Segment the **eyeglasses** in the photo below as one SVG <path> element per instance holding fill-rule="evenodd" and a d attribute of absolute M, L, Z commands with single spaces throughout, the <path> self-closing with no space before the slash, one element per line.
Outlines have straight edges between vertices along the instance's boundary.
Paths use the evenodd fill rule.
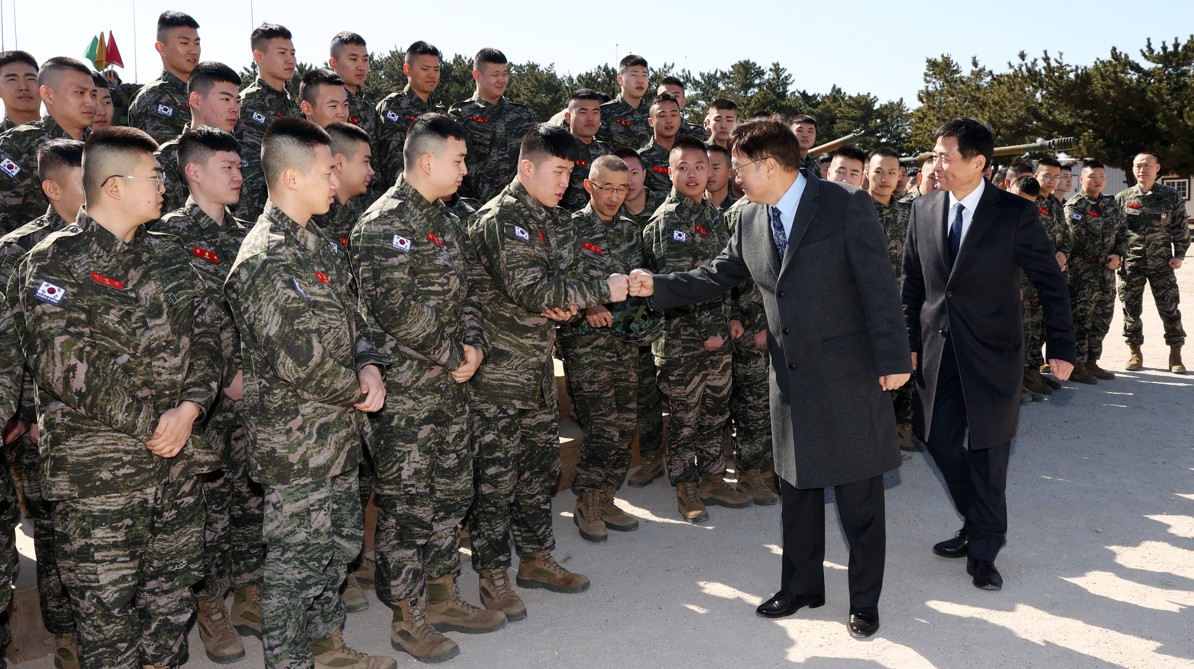
<path fill-rule="evenodd" d="M 590 185 L 603 193 L 618 196 L 625 196 L 628 192 L 628 187 L 621 187 L 605 186 L 590 182 Z"/>
<path fill-rule="evenodd" d="M 763 157 L 738 166 L 731 166 L 731 174 L 735 176 L 739 176 L 741 174 L 741 170 L 747 166 L 767 159 L 769 156 Z"/>
<path fill-rule="evenodd" d="M 150 177 L 131 175 L 112 175 L 105 179 L 105 183 L 109 179 L 113 178 L 138 179 L 151 179 L 156 181 L 159 189 L 164 191 L 167 181 L 166 173 L 164 172 L 159 172 L 154 176 Z"/>

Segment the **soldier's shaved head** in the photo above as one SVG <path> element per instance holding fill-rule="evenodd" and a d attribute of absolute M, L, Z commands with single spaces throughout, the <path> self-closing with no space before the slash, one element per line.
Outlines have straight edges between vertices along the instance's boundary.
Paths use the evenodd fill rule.
<path fill-rule="evenodd" d="M 428 113 L 419 117 L 411 127 L 407 134 L 404 145 L 403 154 L 404 164 L 413 165 L 422 155 L 435 154 L 441 151 L 449 138 L 467 142 L 467 135 L 462 125 L 449 116 L 441 113 Z"/>
<path fill-rule="evenodd" d="M 131 175 L 141 160 L 147 156 L 152 157 L 159 145 L 144 131 L 131 127 L 113 126 L 93 133 L 84 144 L 82 160 L 84 190 L 88 204 L 98 201 L 105 182 L 115 176 L 120 177 Z"/>
<path fill-rule="evenodd" d="M 76 58 L 60 56 L 48 59 L 39 69 L 37 82 L 39 86 L 49 86 L 53 88 L 57 88 L 64 72 L 76 72 L 91 80 L 91 71 L 84 62 Z"/>
<path fill-rule="evenodd" d="M 534 165 L 553 157 L 574 162 L 581 159 L 581 146 L 579 142 L 566 128 L 544 124 L 538 124 L 525 134 L 520 147 L 519 162 L 530 160 Z"/>
<path fill-rule="evenodd" d="M 56 174 L 64 170 L 81 166 L 84 142 L 65 138 L 60 138 L 47 141 L 37 150 L 37 160 L 38 178 L 42 181 L 56 179 Z"/>
<path fill-rule="evenodd" d="M 628 173 L 629 169 L 625 161 L 616 155 L 608 154 L 599 157 L 593 162 L 590 170 L 589 177 L 590 181 L 596 181 L 599 176 L 609 173 Z"/>
<path fill-rule="evenodd" d="M 273 187 L 287 169 L 295 169 L 305 174 L 310 168 L 316 157 L 315 149 L 321 145 L 330 148 L 332 140 L 325 130 L 308 120 L 290 117 L 283 117 L 273 122 L 267 129 L 263 137 L 261 153 L 262 168 L 268 185 Z"/>

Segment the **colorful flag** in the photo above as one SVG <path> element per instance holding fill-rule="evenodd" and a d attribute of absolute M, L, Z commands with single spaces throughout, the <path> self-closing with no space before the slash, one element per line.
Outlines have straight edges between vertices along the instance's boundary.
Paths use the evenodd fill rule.
<path fill-rule="evenodd" d="M 95 63 L 97 54 L 99 47 L 99 38 L 94 35 L 88 47 L 86 48 L 84 56 L 89 62 Z"/>
<path fill-rule="evenodd" d="M 98 47 L 96 53 L 96 57 L 93 61 L 98 72 L 106 68 L 106 39 L 104 33 L 101 31 L 98 36 Z"/>
<path fill-rule="evenodd" d="M 106 52 L 106 60 L 109 66 L 117 66 L 124 67 L 123 61 L 113 35 L 110 30 Z"/>

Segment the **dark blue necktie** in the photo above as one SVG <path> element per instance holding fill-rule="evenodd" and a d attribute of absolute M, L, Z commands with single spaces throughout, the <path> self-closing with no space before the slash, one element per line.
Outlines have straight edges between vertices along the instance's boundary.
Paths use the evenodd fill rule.
<path fill-rule="evenodd" d="M 949 241 L 949 262 L 951 269 L 957 257 L 962 239 L 963 217 L 964 206 L 959 203 L 957 206 L 957 213 L 948 231 Z"/>
<path fill-rule="evenodd" d="M 769 207 L 770 221 L 773 237 L 778 257 L 781 264 L 784 258 L 787 242 L 787 238 L 782 221 L 780 211 L 776 206 Z"/>

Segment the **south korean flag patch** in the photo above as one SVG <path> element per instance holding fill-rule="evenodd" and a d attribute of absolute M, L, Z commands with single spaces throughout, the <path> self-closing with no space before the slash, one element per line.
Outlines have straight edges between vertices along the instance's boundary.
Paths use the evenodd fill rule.
<path fill-rule="evenodd" d="M 35 294 L 35 298 L 51 304 L 58 305 L 65 296 L 66 290 L 46 281 L 42 281 L 39 286 Z"/>
<path fill-rule="evenodd" d="M 678 229 L 673 231 L 673 240 L 680 243 L 688 243 L 688 235 L 684 232 Z"/>
<path fill-rule="evenodd" d="M 167 105 L 163 104 L 159 104 L 156 109 L 156 113 L 161 116 L 168 118 L 172 118 L 174 113 L 173 108 Z"/>
<path fill-rule="evenodd" d="M 411 249 L 411 240 L 396 234 L 392 237 L 391 247 L 396 250 L 405 253 L 410 253 Z"/>
<path fill-rule="evenodd" d="M 514 235 L 518 238 L 528 242 L 530 241 L 530 236 L 528 231 L 524 228 L 520 226 L 513 226 Z"/>
<path fill-rule="evenodd" d="M 400 116 L 395 112 L 391 110 L 387 110 L 385 114 L 385 118 L 390 121 L 396 123 L 400 122 Z"/>
<path fill-rule="evenodd" d="M 1073 220 L 1078 221 L 1082 220 L 1082 215 L 1079 213 L 1075 213 L 1071 216 Z"/>
<path fill-rule="evenodd" d="M 8 157 L 4 157 L 0 162 L 0 171 L 12 178 L 16 178 L 21 171 L 21 169 L 18 164 Z"/>
<path fill-rule="evenodd" d="M 260 125 L 265 125 L 267 120 L 266 116 L 259 112 L 253 112 L 251 116 L 252 120 L 256 123 Z"/>

